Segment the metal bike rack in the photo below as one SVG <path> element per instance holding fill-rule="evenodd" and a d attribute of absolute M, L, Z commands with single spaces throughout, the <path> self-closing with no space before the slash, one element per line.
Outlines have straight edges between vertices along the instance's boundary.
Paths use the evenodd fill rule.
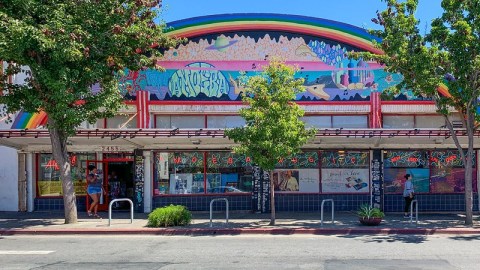
<path fill-rule="evenodd" d="M 109 219 L 108 226 L 112 226 L 111 225 L 112 206 L 114 202 L 123 201 L 128 201 L 130 204 L 130 215 L 131 223 L 133 223 L 133 204 L 132 200 L 131 200 L 127 198 L 118 198 L 120 199 L 115 199 L 111 201 L 110 200 L 109 207 Z"/>
<path fill-rule="evenodd" d="M 418 223 L 418 201 L 415 199 L 414 201 L 413 199 L 410 205 L 410 223 L 414 222 L 413 221 L 413 206 L 415 203 L 415 223 Z"/>
<path fill-rule="evenodd" d="M 217 199 L 212 199 L 210 203 L 210 227 L 212 227 L 212 217 L 213 215 L 212 211 L 213 207 L 213 203 L 216 201 L 225 201 L 226 203 L 226 223 L 228 223 L 229 213 L 229 203 L 227 198 L 215 198 Z"/>
<path fill-rule="evenodd" d="M 324 207 L 324 203 L 327 202 L 331 202 L 331 209 L 332 215 L 331 220 L 332 218 L 332 224 L 334 224 L 334 203 L 333 199 L 324 199 L 323 201 L 322 199 L 321 208 L 321 226 L 323 226 L 323 219 Z"/>

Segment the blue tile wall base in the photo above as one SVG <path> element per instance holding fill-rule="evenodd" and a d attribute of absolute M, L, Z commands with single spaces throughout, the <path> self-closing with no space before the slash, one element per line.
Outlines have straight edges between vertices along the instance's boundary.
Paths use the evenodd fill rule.
<path fill-rule="evenodd" d="M 163 197 L 161 196 L 153 198 L 153 204 L 152 209 L 167 206 L 171 204 L 178 205 L 182 205 L 191 211 L 210 211 L 210 203 L 212 199 L 221 198 L 227 198 L 229 202 L 229 210 L 232 211 L 248 211 L 252 209 L 252 201 L 250 195 L 242 196 L 235 196 L 173 196 Z M 213 211 L 226 211 L 226 206 L 225 202 L 221 201 L 215 201 L 212 206 Z"/>
<path fill-rule="evenodd" d="M 464 194 L 420 194 L 422 195 L 417 195 L 415 199 L 418 201 L 418 208 L 419 212 L 462 212 L 466 210 L 465 203 L 465 198 Z M 394 195 L 384 195 L 384 212 L 404 212 L 404 197 L 400 194 L 396 194 Z M 477 194 L 474 194 L 473 198 L 473 211 L 478 211 L 478 198 Z"/>
<path fill-rule="evenodd" d="M 64 210 L 64 205 L 63 198 L 61 197 L 56 197 L 54 198 L 38 198 L 34 199 L 34 211 L 60 211 Z M 76 198 L 77 206 L 77 211 L 80 212 L 86 211 L 86 203 L 85 198 L 86 197 L 82 196 L 81 197 L 77 196 Z"/>
<path fill-rule="evenodd" d="M 361 204 L 370 203 L 370 196 L 367 194 L 331 194 L 327 195 L 321 194 L 275 194 L 275 201 L 276 211 L 280 211 L 284 212 L 295 211 L 307 212 L 320 211 L 322 200 L 327 199 L 334 199 L 334 211 L 357 211 Z M 158 196 L 153 198 L 152 209 L 165 206 L 172 204 L 177 205 L 184 205 L 191 211 L 209 211 L 210 203 L 213 198 L 227 198 L 229 201 L 229 210 L 234 211 L 251 211 L 253 208 L 251 195 L 239 196 L 227 196 Z M 419 212 L 461 212 L 465 211 L 465 198 L 463 194 L 422 194 L 417 196 Z M 63 198 L 36 198 L 34 201 L 34 211 L 60 211 L 64 209 Z M 384 196 L 384 212 L 403 212 L 404 206 L 404 200 L 401 194 L 388 194 Z M 85 196 L 76 197 L 78 212 L 86 211 L 86 207 Z M 225 203 L 220 201 L 213 204 L 213 211 L 225 211 Z M 473 210 L 478 212 L 478 197 L 475 193 L 473 201 L 474 203 Z M 331 209 L 330 203 L 325 203 L 324 207 L 326 212 Z"/>

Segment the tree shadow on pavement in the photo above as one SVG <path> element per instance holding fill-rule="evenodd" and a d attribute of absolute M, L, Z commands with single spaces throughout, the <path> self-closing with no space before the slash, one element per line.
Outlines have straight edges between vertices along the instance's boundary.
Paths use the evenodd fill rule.
<path fill-rule="evenodd" d="M 454 240 L 467 241 L 476 241 L 480 240 L 480 235 L 458 235 L 454 236 L 450 236 L 449 238 Z"/>
<path fill-rule="evenodd" d="M 367 235 L 353 234 L 351 235 L 342 235 L 336 237 L 343 238 L 347 238 L 351 239 L 354 238 L 358 238 L 362 241 L 366 243 L 390 243 L 397 242 L 408 243 L 419 244 L 428 241 L 427 236 L 425 235 L 412 235 L 400 234 L 378 235 Z"/>
<path fill-rule="evenodd" d="M 1 219 L 0 222 L 1 223 L 0 228 L 5 229 L 24 229 L 33 227 L 37 227 L 55 225 L 59 225 L 57 224 L 59 223 L 54 220 L 46 219 Z"/>

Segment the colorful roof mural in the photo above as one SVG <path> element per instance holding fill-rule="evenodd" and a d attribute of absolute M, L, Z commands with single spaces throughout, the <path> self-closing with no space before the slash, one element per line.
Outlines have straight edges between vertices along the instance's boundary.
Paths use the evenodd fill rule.
<path fill-rule="evenodd" d="M 223 14 L 192 18 L 168 23 L 168 34 L 188 38 L 187 42 L 176 47 L 163 51 L 164 56 L 157 61 L 166 70 L 162 72 L 157 70 L 126 71 L 124 76 L 119 80 L 119 89 L 126 100 L 135 100 L 137 91 L 144 90 L 150 92 L 150 100 L 169 101 L 240 101 L 247 81 L 250 77 L 260 74 L 262 67 L 272 59 L 279 59 L 299 68 L 296 77 L 304 79 L 305 92 L 297 95 L 296 101 L 369 101 L 371 92 L 379 92 L 400 82 L 402 77 L 398 74 L 388 74 L 377 62 L 349 59 L 347 53 L 351 51 L 368 51 L 380 53 L 373 45 L 372 40 L 380 41 L 363 29 L 343 23 L 323 19 L 294 15 L 268 14 Z M 22 112 L 13 123 L 15 128 L 25 128 L 36 122 L 29 119 L 35 115 L 23 116 Z M 410 91 L 405 91 L 397 99 L 406 100 L 420 99 Z"/>
<path fill-rule="evenodd" d="M 304 78 L 306 92 L 298 95 L 296 101 L 367 101 L 372 91 L 380 91 L 399 82 L 402 78 L 397 74 L 387 74 L 377 62 L 349 59 L 346 54 L 351 51 L 368 51 L 380 53 L 373 45 L 372 40 L 380 41 L 363 29 L 343 23 L 323 19 L 292 15 L 270 14 L 223 14 L 192 18 L 169 23 L 168 34 L 188 38 L 188 42 L 177 47 L 166 50 L 159 64 L 165 68 L 165 72 L 150 70 L 135 72 L 127 72 L 126 78 L 139 78 L 123 80 L 121 84 L 122 91 L 127 99 L 135 98 L 135 88 L 149 91 L 153 100 L 238 101 L 249 77 L 257 75 L 271 59 L 279 59 L 289 64 L 298 66 L 299 71 L 296 76 Z"/>
<path fill-rule="evenodd" d="M 361 49 L 377 53 L 381 53 L 381 51 L 375 48 L 372 43 L 372 40 L 380 41 L 380 39 L 371 35 L 365 30 L 355 26 L 330 20 L 296 15 L 274 14 L 221 14 L 185 19 L 169 23 L 169 34 L 177 36 L 190 38 L 228 32 L 253 31 L 277 31 L 301 34 L 327 38 L 335 41 L 353 45 Z"/>

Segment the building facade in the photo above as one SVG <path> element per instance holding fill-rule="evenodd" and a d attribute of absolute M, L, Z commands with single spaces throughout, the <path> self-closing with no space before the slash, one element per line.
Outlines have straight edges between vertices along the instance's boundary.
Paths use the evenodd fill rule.
<path fill-rule="evenodd" d="M 403 212 L 403 175 L 410 172 L 417 192 L 420 211 L 464 211 L 464 172 L 462 163 L 443 117 L 437 114 L 433 102 L 406 90 L 392 100 L 382 100 L 381 92 L 401 81 L 401 75 L 386 73 L 377 62 L 349 59 L 346 54 L 351 51 L 379 52 L 371 42 L 376 39 L 364 30 L 344 23 L 301 16 L 270 14 L 227 14 L 193 18 L 170 23 L 169 34 L 188 38 L 188 42 L 164 51 L 164 57 L 158 61 L 166 70 L 127 71 L 119 86 L 127 106 L 114 118 L 100 120 L 94 125 L 84 125 L 68 141 L 79 209 L 84 210 L 86 205 L 85 180 L 87 164 L 95 164 L 103 172 L 104 186 L 108 193 L 102 200 L 102 207 L 106 210 L 109 200 L 126 197 L 134 200 L 136 211 L 149 212 L 154 208 L 170 204 L 182 204 L 194 211 L 207 211 L 212 198 L 228 198 L 231 210 L 269 212 L 269 178 L 249 157 L 232 153 L 233 142 L 223 135 L 225 129 L 245 125 L 237 110 L 243 107 L 241 96 L 248 78 L 260 74 L 263 66 L 274 58 L 298 67 L 297 77 L 304 77 L 306 92 L 297 95 L 296 100 L 305 110 L 304 120 L 308 127 L 318 128 L 317 136 L 303 147 L 302 153 L 279 160 L 273 178 L 277 211 L 319 211 L 322 199 L 334 199 L 336 210 L 356 210 L 362 203 L 371 203 L 388 212 Z M 47 115 L 20 112 L 16 117 L 11 129 L 0 130 L 0 143 L 17 149 L 25 160 L 22 165 L 26 172 L 27 202 L 31 202 L 32 210 L 63 210 L 57 163 L 52 158 L 48 132 L 43 128 Z M 476 159 L 474 171 L 474 190 L 477 195 L 478 163 Z M 463 128 L 455 127 L 461 143 L 466 144 Z M 459 117 L 453 110 L 450 117 L 455 124 Z M 11 176 L 6 182 L 19 182 Z M 478 210 L 478 199 L 473 208 Z M 100 91 L 95 85 L 92 91 Z M 126 207 L 118 203 L 117 208 Z"/>

